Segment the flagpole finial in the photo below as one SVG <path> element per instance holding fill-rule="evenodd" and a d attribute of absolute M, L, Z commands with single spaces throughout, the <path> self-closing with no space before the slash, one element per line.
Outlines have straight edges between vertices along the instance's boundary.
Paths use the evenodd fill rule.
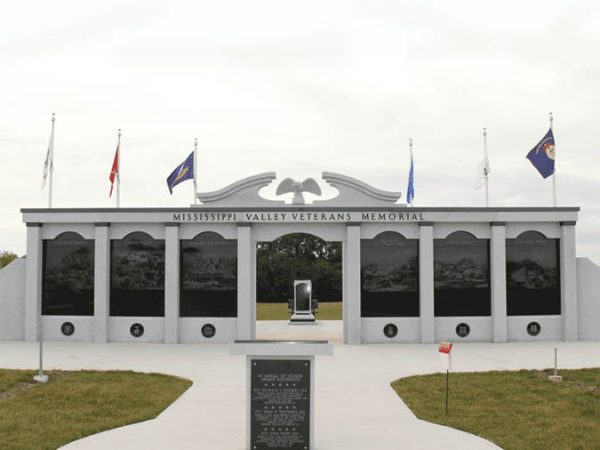
<path fill-rule="evenodd" d="M 483 129 L 483 135 L 484 137 L 487 136 L 487 131 L 485 126 Z"/>
<path fill-rule="evenodd" d="M 194 138 L 194 145 L 195 149 L 197 147 L 198 139 L 196 138 Z"/>
<path fill-rule="evenodd" d="M 118 132 L 118 137 L 122 136 L 121 135 L 121 130 L 119 127 Z"/>
<path fill-rule="evenodd" d="M 553 119 L 553 113 L 551 112 L 549 112 L 549 119 L 551 127 L 552 127 Z"/>
<path fill-rule="evenodd" d="M 52 122 L 55 122 L 55 114 L 53 111 L 51 118 Z"/>
<path fill-rule="evenodd" d="M 409 146 L 412 150 L 413 142 L 412 138 L 409 138 Z"/>

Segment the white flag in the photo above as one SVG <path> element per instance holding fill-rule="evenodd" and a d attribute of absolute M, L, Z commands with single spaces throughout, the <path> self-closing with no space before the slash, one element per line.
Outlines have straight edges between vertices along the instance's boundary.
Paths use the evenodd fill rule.
<path fill-rule="evenodd" d="M 51 134 L 48 146 L 46 157 L 44 164 L 43 173 L 42 189 L 45 187 L 49 172 L 53 172 L 53 157 L 54 135 L 54 121 L 53 119 Z"/>
<path fill-rule="evenodd" d="M 488 176 L 491 172 L 491 168 L 490 165 L 489 160 L 486 155 L 480 162 L 477 167 L 478 177 L 476 183 L 476 189 L 478 189 L 484 185 Z"/>

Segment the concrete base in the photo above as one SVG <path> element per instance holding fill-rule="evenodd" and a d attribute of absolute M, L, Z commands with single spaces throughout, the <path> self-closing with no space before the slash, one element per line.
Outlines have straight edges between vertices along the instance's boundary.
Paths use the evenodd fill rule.
<path fill-rule="evenodd" d="M 547 377 L 549 380 L 555 383 L 559 383 L 563 381 L 563 377 L 559 375 L 551 375 Z"/>
<path fill-rule="evenodd" d="M 40 383 L 44 384 L 48 382 L 49 378 L 47 375 L 37 375 L 33 377 L 33 380 L 39 383 Z"/>
<path fill-rule="evenodd" d="M 297 313 L 293 314 L 290 320 L 290 324 L 310 324 L 315 322 L 315 317 L 312 313 L 308 312 L 295 312 Z"/>

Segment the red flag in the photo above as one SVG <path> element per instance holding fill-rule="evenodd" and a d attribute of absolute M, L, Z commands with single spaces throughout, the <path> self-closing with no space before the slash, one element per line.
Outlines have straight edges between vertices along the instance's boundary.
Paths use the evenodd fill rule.
<path fill-rule="evenodd" d="M 438 350 L 441 353 L 450 354 L 453 344 L 449 342 L 441 342 Z"/>
<path fill-rule="evenodd" d="M 112 167 L 109 177 L 109 182 L 110 180 L 111 186 L 109 196 L 110 198 L 112 195 L 115 179 L 118 175 L 119 167 L 119 160 L 118 162 L 119 154 L 119 146 L 117 146 L 117 147 Z"/>

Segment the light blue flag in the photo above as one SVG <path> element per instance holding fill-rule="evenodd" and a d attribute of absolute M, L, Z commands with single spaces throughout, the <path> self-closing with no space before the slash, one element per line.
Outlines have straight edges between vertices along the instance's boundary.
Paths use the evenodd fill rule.
<path fill-rule="evenodd" d="M 414 164 L 413 160 L 412 149 L 411 150 L 411 160 L 410 165 L 409 176 L 407 192 L 407 203 L 411 205 L 415 196 L 414 185 Z"/>

